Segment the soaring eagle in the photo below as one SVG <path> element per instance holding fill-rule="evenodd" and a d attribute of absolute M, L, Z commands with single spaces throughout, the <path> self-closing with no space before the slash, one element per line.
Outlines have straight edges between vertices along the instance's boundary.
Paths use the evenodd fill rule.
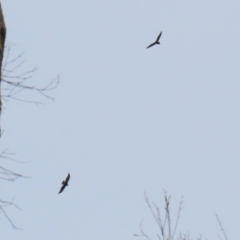
<path fill-rule="evenodd" d="M 147 48 L 149 48 L 155 45 L 156 44 L 160 44 L 159 40 L 162 34 L 162 31 L 161 31 L 157 38 L 155 42 L 149 45 Z"/>
<path fill-rule="evenodd" d="M 68 186 L 68 182 L 70 178 L 70 173 L 68 173 L 68 175 L 65 180 L 62 181 L 62 186 L 58 194 L 59 194 L 63 191 L 66 186 Z"/>

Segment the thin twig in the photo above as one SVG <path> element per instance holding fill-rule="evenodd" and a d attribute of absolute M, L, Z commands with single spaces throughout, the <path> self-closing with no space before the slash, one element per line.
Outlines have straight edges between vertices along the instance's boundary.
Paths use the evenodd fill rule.
<path fill-rule="evenodd" d="M 160 210 L 159 209 L 155 203 L 154 201 L 153 203 L 155 207 L 157 212 L 156 217 L 159 223 L 158 225 L 161 231 L 162 236 L 164 239 L 165 235 L 164 230 L 164 226 L 163 226 L 160 214 Z"/>
<path fill-rule="evenodd" d="M 4 63 L 2 69 L 2 73 L 1 80 L 3 84 L 2 89 L 8 94 L 1 94 L 1 97 L 5 100 L 8 98 L 24 102 L 30 103 L 34 103 L 38 105 L 42 103 L 40 103 L 35 101 L 31 101 L 20 98 L 16 98 L 15 96 L 23 90 L 30 90 L 38 92 L 40 94 L 48 99 L 53 100 L 55 99 L 46 93 L 47 92 L 56 89 L 59 83 L 59 76 L 50 81 L 47 85 L 43 87 L 39 87 L 26 84 L 26 81 L 31 78 L 36 71 L 37 67 L 34 68 L 28 71 L 27 71 L 20 73 L 19 74 L 17 70 L 25 63 L 25 60 L 22 60 L 24 53 L 19 54 L 19 55 L 11 60 L 9 60 L 12 47 L 16 44 L 9 44 L 9 45 L 5 47 Z"/>
<path fill-rule="evenodd" d="M 159 222 L 156 216 L 153 211 L 151 206 L 148 200 L 148 198 L 145 192 L 144 191 L 145 200 L 154 218 L 157 224 L 160 228 L 161 230 L 162 228 L 162 227 Z"/>
<path fill-rule="evenodd" d="M 224 236 L 226 240 L 228 240 L 228 238 L 225 232 L 221 222 L 219 219 L 217 214 L 215 214 L 217 220 L 219 225 L 220 225 L 221 231 L 222 231 Z"/>
<path fill-rule="evenodd" d="M 146 235 L 142 229 L 142 223 L 141 221 L 140 228 L 141 232 L 142 236 L 143 236 L 149 240 L 152 240 L 148 237 L 147 233 Z"/>
<path fill-rule="evenodd" d="M 173 239 L 174 237 L 174 236 L 176 232 L 179 220 L 180 216 L 180 213 L 182 208 L 183 200 L 183 196 L 182 196 L 179 206 L 178 213 L 175 225 L 173 233 Z"/>
<path fill-rule="evenodd" d="M 8 149 L 3 150 L 0 154 L 0 157 L 1 159 L 5 159 L 15 162 L 23 164 L 24 163 L 28 163 L 31 161 L 19 161 L 15 159 L 8 156 L 9 155 L 15 155 L 15 153 L 13 152 L 9 152 Z"/>
<path fill-rule="evenodd" d="M 166 208 L 165 206 L 166 215 L 168 223 L 168 228 L 169 232 L 168 235 L 171 239 L 172 236 L 171 235 L 171 226 L 170 211 L 169 207 L 170 201 L 170 197 L 171 196 L 167 197 L 167 192 L 165 192 L 165 200 Z"/>
<path fill-rule="evenodd" d="M 0 206 L 0 209 L 3 213 L 14 229 L 19 230 L 23 230 L 20 228 L 16 227 L 12 221 L 4 210 L 2 206 Z"/>

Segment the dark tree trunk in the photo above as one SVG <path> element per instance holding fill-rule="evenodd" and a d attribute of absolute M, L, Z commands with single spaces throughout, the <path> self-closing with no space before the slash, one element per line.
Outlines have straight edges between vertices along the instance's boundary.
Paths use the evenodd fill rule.
<path fill-rule="evenodd" d="M 2 105 L 1 92 L 1 88 L 2 72 L 2 64 L 4 49 L 5 40 L 6 36 L 6 28 L 5 24 L 2 10 L 1 6 L 1 2 L 0 5 L 0 115 L 2 111 Z"/>

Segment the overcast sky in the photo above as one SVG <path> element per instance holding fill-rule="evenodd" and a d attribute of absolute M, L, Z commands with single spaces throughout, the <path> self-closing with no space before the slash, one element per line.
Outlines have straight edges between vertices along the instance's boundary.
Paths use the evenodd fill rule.
<path fill-rule="evenodd" d="M 239 239 L 240 206 L 240 185 L 239 181 L 240 155 L 240 22 L 240 2 L 236 0 L 230 1 L 203 1 L 125 0 L 120 1 L 104 0 L 76 1 L 50 0 L 1 0 L 7 28 L 7 43 L 17 43 L 12 51 L 13 57 L 24 51 L 26 63 L 19 71 L 29 70 L 37 66 L 38 70 L 30 81 L 30 85 L 44 86 L 59 74 L 61 80 L 58 88 L 49 94 L 56 99 L 52 102 L 35 93 L 23 92 L 19 97 L 29 100 L 41 101 L 43 105 L 38 106 L 17 101 L 3 102 L 4 108 L 1 118 L 1 124 L 4 134 L 1 140 L 1 150 L 7 148 L 16 154 L 15 159 L 30 162 L 23 164 L 3 162 L 9 168 L 32 178 L 19 180 L 13 183 L 0 181 L 0 199 L 13 200 L 22 210 L 10 207 L 6 209 L 13 222 L 23 230 L 14 230 L 4 216 L 0 213 L 0 239 L 34 240 L 97 239 L 112 240 L 135 239 L 132 233 L 139 233 L 139 225 L 143 219 L 143 230 L 155 240 L 158 229 L 144 200 L 143 191 L 163 209 L 163 188 L 171 195 L 172 220 L 175 219 L 181 197 L 185 197 L 178 232 L 187 233 L 194 239 L 200 234 L 209 239 L 217 239 L 221 231 L 215 217 L 217 213 L 230 239 Z M 70 172 L 71 176 L 68 187 L 58 196 L 61 182 Z M 145 48 L 155 40 L 162 30 L 161 44 L 148 49 Z"/>

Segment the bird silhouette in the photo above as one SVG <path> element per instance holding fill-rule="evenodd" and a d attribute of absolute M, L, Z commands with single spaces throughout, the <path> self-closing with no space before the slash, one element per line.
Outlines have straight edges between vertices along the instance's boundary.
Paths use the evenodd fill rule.
<path fill-rule="evenodd" d="M 61 189 L 60 190 L 58 194 L 59 194 L 64 190 L 67 185 L 68 187 L 68 182 L 70 178 L 70 173 L 68 173 L 68 175 L 65 180 L 63 180 Z"/>
<path fill-rule="evenodd" d="M 149 45 L 147 48 L 149 48 L 155 45 L 156 44 L 160 44 L 159 40 L 162 34 L 162 31 L 161 31 L 157 38 L 155 42 Z"/>

